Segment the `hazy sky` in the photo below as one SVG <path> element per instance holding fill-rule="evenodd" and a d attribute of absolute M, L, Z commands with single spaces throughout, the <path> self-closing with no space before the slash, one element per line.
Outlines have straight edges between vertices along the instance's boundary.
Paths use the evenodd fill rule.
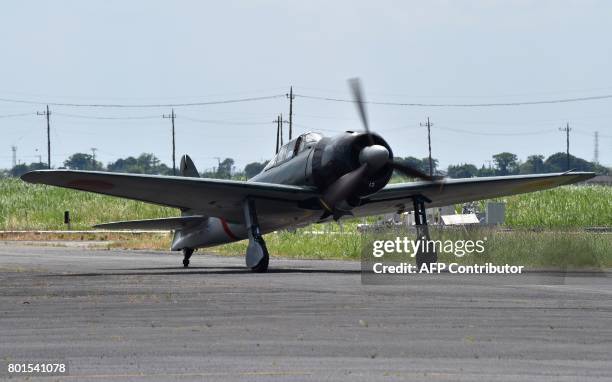
<path fill-rule="evenodd" d="M 0 17 L 0 98 L 47 102 L 82 103 L 181 103 L 284 94 L 292 84 L 297 94 L 348 98 L 347 78 L 361 76 L 368 101 L 440 103 L 481 103 L 541 100 L 612 94 L 612 1 L 599 1 L 203 1 L 20 1 L 3 1 Z M 534 153 L 550 154 L 565 150 L 565 136 L 557 129 L 568 121 L 572 127 L 570 152 L 591 161 L 593 157 L 595 130 L 600 132 L 600 163 L 612 165 L 612 98 L 599 101 L 513 107 L 436 108 L 369 105 L 371 127 L 389 141 L 397 156 L 427 156 L 426 130 L 418 125 L 429 116 L 433 122 L 432 138 L 433 154 L 443 165 L 467 162 L 486 165 L 492 154 L 508 150 L 523 159 Z M 177 108 L 177 154 L 190 153 L 200 170 L 216 165 L 216 157 L 233 157 L 240 168 L 251 161 L 271 158 L 276 128 L 272 121 L 278 113 L 288 114 L 288 99 L 279 98 L 256 102 Z M 97 157 L 105 163 L 118 158 L 150 151 L 171 165 L 170 120 L 160 118 L 169 108 L 102 109 L 52 106 L 52 164 L 59 167 L 69 154 L 97 147 Z M 11 145 L 18 145 L 18 159 L 28 162 L 35 161 L 39 152 L 46 161 L 46 137 L 43 117 L 33 115 L 44 106 L 0 102 L 0 116 L 25 113 L 30 115 L 0 118 L 0 167 L 11 167 Z M 293 102 L 296 131 L 319 130 L 328 133 L 361 128 L 353 104 L 298 98 Z M 133 119 L 95 119 L 89 117 Z"/>

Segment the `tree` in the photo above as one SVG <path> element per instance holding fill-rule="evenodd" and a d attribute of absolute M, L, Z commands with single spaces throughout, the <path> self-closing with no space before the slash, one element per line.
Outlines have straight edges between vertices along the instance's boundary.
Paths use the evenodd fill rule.
<path fill-rule="evenodd" d="M 452 178 L 469 178 L 474 177 L 478 175 L 478 169 L 474 165 L 470 164 L 462 164 L 460 165 L 450 165 L 447 170 L 447 175 Z"/>
<path fill-rule="evenodd" d="M 544 162 L 544 155 L 530 155 L 525 162 L 520 165 L 519 170 L 519 174 L 534 174 L 543 173 L 547 172 L 547 167 Z"/>
<path fill-rule="evenodd" d="M 114 172 L 134 173 L 151 174 L 172 175 L 172 170 L 166 165 L 160 162 L 160 161 L 153 153 L 143 153 L 136 158 L 131 156 L 126 158 L 121 158 L 113 162 L 108 164 L 108 170 Z"/>
<path fill-rule="evenodd" d="M 102 170 L 104 165 L 100 162 L 93 159 L 92 155 L 84 153 L 75 153 L 69 157 L 65 162 L 64 160 L 64 166 L 70 169 L 77 170 Z"/>
<path fill-rule="evenodd" d="M 217 169 L 217 177 L 223 179 L 230 179 L 232 174 L 232 169 L 234 165 L 234 160 L 231 158 L 227 158 L 220 162 L 220 163 Z"/>
<path fill-rule="evenodd" d="M 493 176 L 497 173 L 495 173 L 495 169 L 489 167 L 485 167 L 483 164 L 478 171 L 477 177 L 484 177 Z"/>
<path fill-rule="evenodd" d="M 492 156 L 496 165 L 497 175 L 507 175 L 514 174 L 518 173 L 518 166 L 517 159 L 518 159 L 516 155 L 508 152 L 503 152 Z"/>
<path fill-rule="evenodd" d="M 267 164 L 269 162 L 267 161 L 263 162 L 253 162 L 246 165 L 244 169 L 244 172 L 247 179 L 251 178 L 260 173 Z"/>
<path fill-rule="evenodd" d="M 431 173 L 430 172 L 429 167 L 429 159 L 428 157 L 421 159 L 421 167 L 423 171 L 427 174 Z M 432 174 L 436 175 L 437 174 L 438 160 L 434 158 L 432 158 L 432 165 L 433 167 Z"/>
<path fill-rule="evenodd" d="M 19 164 L 15 166 L 9 171 L 8 172 L 9 175 L 15 177 L 19 177 L 27 172 L 36 170 L 45 169 L 48 167 L 46 163 L 38 162 L 34 162 L 29 165 L 23 164 Z"/>
<path fill-rule="evenodd" d="M 403 158 L 395 158 L 394 160 L 406 165 L 417 169 L 421 171 L 426 171 L 425 167 L 424 167 L 422 162 L 420 159 L 410 156 L 409 157 Z"/>
<path fill-rule="evenodd" d="M 394 158 L 394 160 L 403 164 L 419 170 L 429 175 L 429 157 L 420 159 L 410 156 L 403 158 L 400 157 Z M 434 174 L 439 174 L 439 171 L 437 169 L 439 161 L 432 157 L 433 171 Z"/>
<path fill-rule="evenodd" d="M 567 157 L 566 153 L 559 152 L 550 156 L 546 159 L 545 164 L 548 168 L 550 172 L 562 172 L 567 171 Z M 578 171 L 592 171 L 596 170 L 596 166 L 592 163 L 585 160 L 581 158 L 575 157 L 570 154 L 570 169 L 574 169 Z"/>

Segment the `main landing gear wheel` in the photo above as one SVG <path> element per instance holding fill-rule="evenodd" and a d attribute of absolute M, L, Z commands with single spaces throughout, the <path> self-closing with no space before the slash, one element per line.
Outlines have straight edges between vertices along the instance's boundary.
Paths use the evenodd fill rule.
<path fill-rule="evenodd" d="M 428 226 L 425 202 L 430 202 L 432 201 L 423 196 L 418 195 L 413 198 L 413 202 L 415 221 L 415 225 L 417 233 L 417 239 L 415 240 L 422 242 L 416 255 L 416 265 L 419 270 L 423 264 L 429 265 L 437 262 L 437 253 L 435 252 L 435 248 L 428 248 L 425 243 L 430 240 L 430 236 Z"/>
<path fill-rule="evenodd" d="M 251 271 L 255 272 L 256 273 L 263 273 L 267 272 L 269 263 L 269 255 L 265 242 L 262 237 L 260 237 L 256 239 L 255 240 L 263 253 L 263 256 L 259 262 L 254 266 L 250 267 Z"/>
<path fill-rule="evenodd" d="M 269 254 L 258 223 L 254 200 L 250 199 L 246 199 L 243 206 L 245 217 L 245 223 L 247 230 L 248 238 L 249 242 L 247 247 L 245 259 L 247 267 L 251 269 L 253 272 L 262 273 L 268 271 L 269 259 Z"/>
<path fill-rule="evenodd" d="M 183 248 L 182 252 L 183 252 L 184 257 L 183 261 L 183 265 L 185 268 L 189 266 L 190 262 L 190 258 L 192 255 L 194 251 L 194 249 L 190 248 Z"/>

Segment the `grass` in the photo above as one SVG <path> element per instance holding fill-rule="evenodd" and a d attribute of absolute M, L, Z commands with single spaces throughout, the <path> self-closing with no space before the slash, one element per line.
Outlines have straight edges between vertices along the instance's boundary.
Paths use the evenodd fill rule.
<path fill-rule="evenodd" d="M 506 226 L 516 228 L 531 228 L 535 227 L 546 228 L 561 228 L 597 226 L 612 226 L 612 187 L 600 186 L 572 186 L 560 187 L 538 192 L 518 195 L 496 199 L 496 201 L 502 201 L 506 203 Z M 484 212 L 485 201 L 480 201 L 480 207 Z"/>
<path fill-rule="evenodd" d="M 124 199 L 50 186 L 29 184 L 18 179 L 0 179 L 0 230 L 58 230 L 67 229 L 63 222 L 64 211 L 70 211 L 72 222 L 72 229 L 89 229 L 95 224 L 103 222 L 122 220 L 143 219 L 173 216 L 178 215 L 178 210 L 170 208 Z"/>

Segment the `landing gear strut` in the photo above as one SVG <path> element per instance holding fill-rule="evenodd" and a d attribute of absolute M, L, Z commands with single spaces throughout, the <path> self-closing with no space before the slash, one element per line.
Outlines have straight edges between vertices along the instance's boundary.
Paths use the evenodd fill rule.
<path fill-rule="evenodd" d="M 417 234 L 417 240 L 422 242 L 416 255 L 416 264 L 419 270 L 422 264 L 429 264 L 437 262 L 437 255 L 434 247 L 430 248 L 425 243 L 430 240 L 429 230 L 428 229 L 425 202 L 431 202 L 431 200 L 421 195 L 413 197 L 413 203 L 414 209 L 415 223 Z"/>
<path fill-rule="evenodd" d="M 262 273 L 268 271 L 269 258 L 269 254 L 264 240 L 261 234 L 256 212 L 255 201 L 251 199 L 246 199 L 243 206 L 245 217 L 245 222 L 247 230 L 249 242 L 246 253 L 246 264 L 252 271 Z"/>
<path fill-rule="evenodd" d="M 194 249 L 190 248 L 183 248 L 182 251 L 184 257 L 183 261 L 183 265 L 184 267 L 188 267 L 190 262 L 190 258 L 192 255 L 194 251 Z"/>

